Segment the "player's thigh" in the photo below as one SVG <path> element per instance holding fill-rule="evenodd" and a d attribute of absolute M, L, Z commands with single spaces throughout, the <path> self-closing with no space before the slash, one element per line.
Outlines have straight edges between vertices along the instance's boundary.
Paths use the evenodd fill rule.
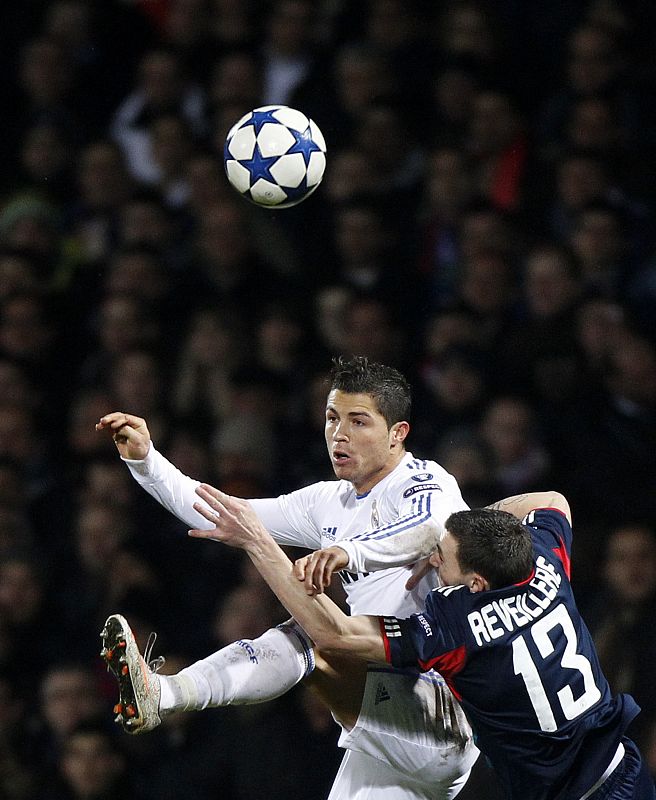
<path fill-rule="evenodd" d="M 474 744 L 471 729 L 462 710 L 440 675 L 434 672 L 422 673 L 410 670 L 396 670 L 389 667 L 369 665 L 359 717 L 351 729 L 342 731 L 339 742 L 343 748 L 364 753 L 387 763 L 400 774 L 427 786 L 443 783 L 448 786 L 458 781 L 467 774 L 478 756 L 478 751 Z"/>
<path fill-rule="evenodd" d="M 367 676 L 367 666 L 365 662 L 352 659 L 324 656 L 320 650 L 315 650 L 315 669 L 303 682 L 318 696 L 331 711 L 336 720 L 345 728 L 349 730 L 355 725 L 361 710 Z"/>

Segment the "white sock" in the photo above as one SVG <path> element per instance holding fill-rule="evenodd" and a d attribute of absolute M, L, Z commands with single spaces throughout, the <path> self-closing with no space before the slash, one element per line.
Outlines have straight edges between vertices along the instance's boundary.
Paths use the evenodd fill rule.
<path fill-rule="evenodd" d="M 268 630 L 256 640 L 239 640 L 171 676 L 157 675 L 161 687 L 160 712 L 164 714 L 179 710 L 199 710 L 209 707 L 232 705 L 256 704 L 279 697 L 295 685 L 314 669 L 314 657 L 311 641 L 293 619 L 273 629 Z"/>

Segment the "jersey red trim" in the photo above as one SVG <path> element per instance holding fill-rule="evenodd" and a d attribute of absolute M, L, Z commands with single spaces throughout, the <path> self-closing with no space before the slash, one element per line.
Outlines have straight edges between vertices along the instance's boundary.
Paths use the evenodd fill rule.
<path fill-rule="evenodd" d="M 430 669 L 435 669 L 441 674 L 454 696 L 460 701 L 462 698 L 459 692 L 455 688 L 453 684 L 453 679 L 463 668 L 466 662 L 467 655 L 465 645 L 461 645 L 460 647 L 442 654 L 434 658 L 427 661 L 417 660 L 422 670 L 426 671 Z"/>
<path fill-rule="evenodd" d="M 564 543 L 562 537 L 559 537 L 560 542 L 560 546 L 552 549 L 555 554 L 561 561 L 568 580 L 571 580 L 571 560 Z"/>
<path fill-rule="evenodd" d="M 381 633 L 383 639 L 383 643 L 385 651 L 385 658 L 387 663 L 392 663 L 391 649 L 388 637 L 387 636 L 384 623 L 384 618 L 379 616 L 378 620 Z"/>
<path fill-rule="evenodd" d="M 535 576 L 535 568 L 533 568 L 529 576 L 524 580 L 513 585 L 518 586 L 522 586 L 529 583 Z"/>

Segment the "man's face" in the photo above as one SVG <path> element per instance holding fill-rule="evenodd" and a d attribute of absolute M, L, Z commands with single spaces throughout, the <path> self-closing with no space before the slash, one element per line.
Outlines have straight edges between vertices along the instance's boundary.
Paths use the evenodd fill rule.
<path fill-rule="evenodd" d="M 388 429 L 386 420 L 378 410 L 374 399 L 365 393 L 350 394 L 332 389 L 328 396 L 326 408 L 325 437 L 334 472 L 338 478 L 350 481 L 359 494 L 364 494 L 395 468 L 403 451 L 402 438 L 398 439 L 400 422 Z"/>
<path fill-rule="evenodd" d="M 464 584 L 469 586 L 468 579 L 469 575 L 465 575 L 461 570 L 458 558 L 458 544 L 456 539 L 446 530 L 440 539 L 436 549 L 430 557 L 430 562 L 432 566 L 436 568 L 439 574 L 440 582 L 443 586 L 451 586 Z"/>

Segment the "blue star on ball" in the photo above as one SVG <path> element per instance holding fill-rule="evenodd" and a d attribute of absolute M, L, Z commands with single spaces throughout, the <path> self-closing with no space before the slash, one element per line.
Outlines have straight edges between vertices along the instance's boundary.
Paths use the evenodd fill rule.
<path fill-rule="evenodd" d="M 251 159 L 239 161 L 249 171 L 251 178 L 251 187 L 260 178 L 276 184 L 276 182 L 270 171 L 271 166 L 278 160 L 278 156 L 268 157 L 262 156 L 258 145 L 256 145 Z"/>
<path fill-rule="evenodd" d="M 304 131 L 299 131 L 289 128 L 289 132 L 294 136 L 295 142 L 287 151 L 288 154 L 297 153 L 299 152 L 303 155 L 306 166 L 309 165 L 310 156 L 312 152 L 322 152 L 318 144 L 312 139 L 309 127 Z"/>

